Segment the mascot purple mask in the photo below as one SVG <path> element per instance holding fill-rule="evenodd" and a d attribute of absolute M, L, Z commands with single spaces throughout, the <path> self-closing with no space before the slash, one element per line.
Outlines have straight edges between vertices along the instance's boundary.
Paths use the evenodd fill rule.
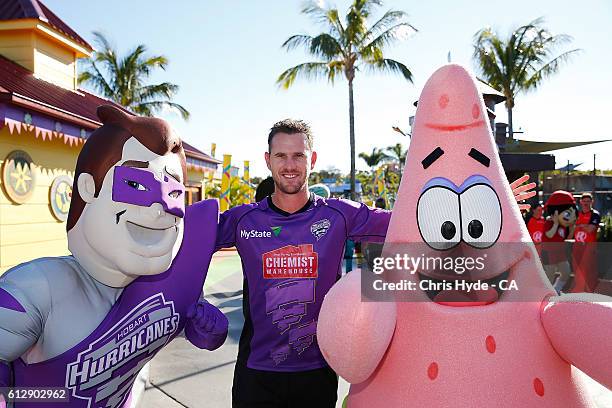
<path fill-rule="evenodd" d="M 114 173 L 112 199 L 117 202 L 121 202 L 135 205 L 148 207 L 155 203 L 160 203 L 165 211 L 180 218 L 184 217 L 185 206 L 184 205 L 184 186 L 179 182 L 164 175 L 162 181 L 157 180 L 151 172 L 132 167 L 122 166 L 115 166 Z"/>

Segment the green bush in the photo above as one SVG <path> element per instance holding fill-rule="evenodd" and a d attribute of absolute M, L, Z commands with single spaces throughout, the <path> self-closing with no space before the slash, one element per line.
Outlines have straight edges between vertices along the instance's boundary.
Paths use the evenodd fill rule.
<path fill-rule="evenodd" d="M 599 234 L 598 241 L 603 242 L 612 242 L 612 215 L 610 214 L 606 214 L 608 215 L 603 216 L 601 220 L 603 224 L 603 228 L 600 229 Z"/>

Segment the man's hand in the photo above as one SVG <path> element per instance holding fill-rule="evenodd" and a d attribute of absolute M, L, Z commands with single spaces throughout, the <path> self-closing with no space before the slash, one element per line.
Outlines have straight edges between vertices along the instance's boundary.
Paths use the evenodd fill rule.
<path fill-rule="evenodd" d="M 227 336 L 229 323 L 227 317 L 216 307 L 203 300 L 191 306 L 187 312 L 187 321 L 185 327 L 185 335 L 188 340 L 198 348 L 210 350 L 214 350 L 220 347 L 224 342 Z"/>
<path fill-rule="evenodd" d="M 521 204 L 521 202 L 536 195 L 536 192 L 531 190 L 536 187 L 536 183 L 532 182 L 527 184 L 524 184 L 530 179 L 530 175 L 523 175 L 523 176 L 511 183 L 510 186 L 516 201 L 519 203 L 519 207 L 520 211 L 527 211 L 531 208 L 529 204 Z"/>

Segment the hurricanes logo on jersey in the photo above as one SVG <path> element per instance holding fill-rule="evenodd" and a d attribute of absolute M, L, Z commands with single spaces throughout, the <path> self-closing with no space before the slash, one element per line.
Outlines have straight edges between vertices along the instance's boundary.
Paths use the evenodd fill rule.
<path fill-rule="evenodd" d="M 322 219 L 312 224 L 310 229 L 312 234 L 316 237 L 317 241 L 325 235 L 329 229 L 331 225 L 330 221 L 327 219 Z"/>
<path fill-rule="evenodd" d="M 179 315 L 175 310 L 173 301 L 165 301 L 163 293 L 159 293 L 148 298 L 133 309 L 108 331 L 91 343 L 87 349 L 79 353 L 77 359 L 67 366 L 66 387 L 70 389 L 74 397 L 88 401 L 87 406 L 114 408 L 121 406 L 127 398 L 134 380 L 140 370 L 170 339 L 178 331 Z"/>

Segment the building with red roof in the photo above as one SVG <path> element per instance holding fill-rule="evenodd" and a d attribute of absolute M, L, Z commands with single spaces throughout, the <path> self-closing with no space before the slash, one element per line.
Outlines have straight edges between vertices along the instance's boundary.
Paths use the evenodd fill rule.
<path fill-rule="evenodd" d="M 116 104 L 77 87 L 77 59 L 90 57 L 93 51 L 92 46 L 38 0 L 5 0 L 0 3 L 0 230 L 0 273 L 12 266 L 36 257 L 68 254 L 64 222 L 69 206 L 74 168 L 78 154 L 89 134 L 101 125 L 96 115 L 96 108 L 102 104 Z M 211 179 L 220 161 L 184 142 L 188 166 L 187 192 L 186 199 L 189 204 L 202 198 L 204 182 Z"/>

